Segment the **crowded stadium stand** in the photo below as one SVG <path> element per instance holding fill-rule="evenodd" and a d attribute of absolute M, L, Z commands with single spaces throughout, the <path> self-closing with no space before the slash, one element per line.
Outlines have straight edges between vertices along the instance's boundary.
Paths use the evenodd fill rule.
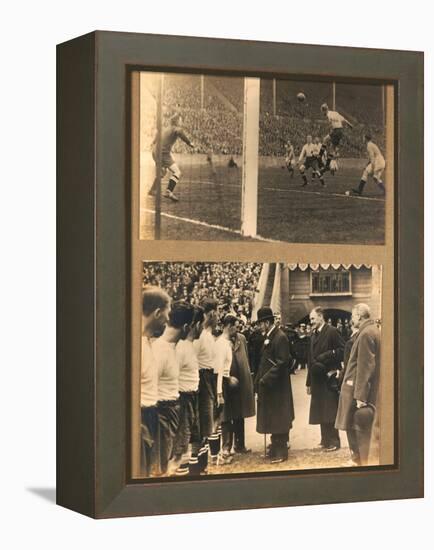
<path fill-rule="evenodd" d="M 185 300 L 193 305 L 200 305 L 205 298 L 211 298 L 217 300 L 221 314 L 230 312 L 242 314 L 249 320 L 252 314 L 255 294 L 257 290 L 262 264 L 256 263 L 235 263 L 231 262 L 217 263 L 201 263 L 145 262 L 143 269 L 143 285 L 149 284 L 161 287 L 170 295 L 173 300 Z"/>
<path fill-rule="evenodd" d="M 176 112 L 182 114 L 184 127 L 196 146 L 195 152 L 231 155 L 239 155 L 242 151 L 243 97 L 244 78 L 175 74 L 165 75 L 163 98 L 163 115 L 166 120 Z M 310 82 L 287 80 L 276 80 L 275 101 L 273 101 L 273 80 L 261 78 L 260 117 L 260 133 L 259 154 L 263 156 L 283 156 L 288 138 L 292 141 L 298 155 L 308 134 L 322 138 L 328 133 L 328 127 L 320 112 L 320 105 L 325 102 L 332 108 L 332 82 Z M 384 143 L 383 131 L 382 88 L 377 85 L 357 85 L 337 83 L 335 100 L 337 109 L 355 125 L 350 137 L 344 136 L 340 156 L 351 158 L 366 156 L 363 136 L 368 130 L 372 133 L 375 141 L 382 147 Z M 149 150 L 155 131 L 149 124 L 147 134 L 142 142 L 142 150 Z M 191 152 L 183 142 L 178 141 L 173 149 L 175 153 Z M 297 102 L 296 94 L 303 90 L 307 99 L 304 103 Z M 149 90 L 155 98 L 155 81 L 149 80 Z"/>

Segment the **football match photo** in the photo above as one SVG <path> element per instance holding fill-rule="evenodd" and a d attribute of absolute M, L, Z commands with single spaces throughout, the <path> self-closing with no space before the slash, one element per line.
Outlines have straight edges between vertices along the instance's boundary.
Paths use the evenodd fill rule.
<path fill-rule="evenodd" d="M 142 319 L 140 381 L 138 386 L 139 370 L 134 384 L 133 433 L 140 436 L 140 447 L 135 445 L 136 476 L 140 478 L 184 478 L 280 471 L 377 466 L 393 463 L 393 369 L 381 349 L 382 326 L 387 330 L 388 318 L 383 316 L 382 295 L 383 266 L 373 264 L 316 264 L 247 262 L 142 262 Z M 385 343 L 385 350 L 390 349 L 390 341 Z"/>
<path fill-rule="evenodd" d="M 387 143 L 387 127 L 393 124 L 393 95 L 385 84 L 289 80 L 141 71 L 139 81 L 140 239 L 225 241 L 235 240 L 306 243 L 354 244 L 382 245 L 385 240 L 385 200 L 393 183 L 386 178 L 388 165 L 393 165 L 393 143 Z"/>

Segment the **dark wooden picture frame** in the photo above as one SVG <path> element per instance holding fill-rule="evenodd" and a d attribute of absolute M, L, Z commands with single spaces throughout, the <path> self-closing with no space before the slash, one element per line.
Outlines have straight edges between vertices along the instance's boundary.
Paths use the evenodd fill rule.
<path fill-rule="evenodd" d="M 57 503 L 95 518 L 405 498 L 423 497 L 423 294 L 423 53 L 409 52 L 104 32 L 95 32 L 57 46 L 58 132 L 58 281 L 57 436 Z M 233 74 L 271 75 L 293 74 L 384 81 L 395 85 L 395 335 L 396 401 L 400 406 L 396 411 L 396 460 L 394 466 L 342 471 L 324 470 L 189 481 L 153 480 L 152 484 L 130 480 L 131 451 L 129 430 L 131 361 L 130 337 L 131 203 L 131 110 L 130 93 L 131 71 L 144 66 L 156 70 L 227 71 Z"/>

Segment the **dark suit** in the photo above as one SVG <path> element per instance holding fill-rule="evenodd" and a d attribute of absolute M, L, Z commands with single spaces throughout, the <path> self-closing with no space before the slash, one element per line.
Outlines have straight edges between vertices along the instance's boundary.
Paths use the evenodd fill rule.
<path fill-rule="evenodd" d="M 248 356 L 246 338 L 241 334 L 237 333 L 234 340 L 233 345 L 232 363 L 230 371 L 230 376 L 238 379 L 238 386 L 234 388 L 229 387 L 226 377 L 223 381 L 224 404 L 222 420 L 223 448 L 226 452 L 230 452 L 234 442 L 236 452 L 245 449 L 244 418 L 255 416 L 255 403 L 252 378 L 250 371 Z"/>
<path fill-rule="evenodd" d="M 272 445 L 271 452 L 272 457 L 287 458 L 287 444 L 292 423 L 295 417 L 291 384 L 289 372 L 290 357 L 289 350 L 289 341 L 281 329 L 275 326 L 270 334 L 265 340 L 263 345 L 257 374 L 255 380 L 255 386 L 258 394 L 257 411 L 257 433 L 272 434 L 271 441 Z"/>
<path fill-rule="evenodd" d="M 340 333 L 335 327 L 324 324 L 320 332 L 312 334 L 308 352 L 308 371 L 306 384 L 311 390 L 311 400 L 309 420 L 309 424 L 319 424 L 321 428 L 321 444 L 325 447 L 340 446 L 339 432 L 334 427 L 337 412 L 339 396 L 336 390 L 330 383 L 330 378 L 326 375 L 331 371 L 340 369 L 343 356 L 344 342 Z"/>
<path fill-rule="evenodd" d="M 350 447 L 355 461 L 361 464 L 367 464 L 371 436 L 372 424 L 360 428 L 355 421 L 354 415 L 357 410 L 356 404 L 357 400 L 370 404 L 374 409 L 376 405 L 380 366 L 380 331 L 373 320 L 366 320 L 361 325 L 354 339 L 342 383 L 338 409 L 335 426 L 339 429 L 346 430 Z"/>
<path fill-rule="evenodd" d="M 258 370 L 260 361 L 261 351 L 264 339 L 263 335 L 259 331 L 255 330 L 250 335 L 248 341 L 248 352 L 250 367 L 251 372 L 253 373 L 254 377 L 256 377 Z"/>

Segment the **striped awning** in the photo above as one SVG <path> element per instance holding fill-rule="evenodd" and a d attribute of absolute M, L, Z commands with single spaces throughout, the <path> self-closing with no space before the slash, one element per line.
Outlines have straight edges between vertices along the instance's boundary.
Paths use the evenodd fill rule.
<path fill-rule="evenodd" d="M 370 269 L 372 266 L 372 264 L 313 264 L 315 263 L 307 264 L 296 264 L 288 263 L 287 266 L 290 271 L 294 271 L 298 269 L 302 271 L 306 271 L 307 269 L 311 269 L 313 271 L 317 271 L 320 269 L 324 270 L 328 270 L 332 269 L 337 270 L 342 268 L 348 270 L 351 268 L 357 269 L 366 268 Z"/>

